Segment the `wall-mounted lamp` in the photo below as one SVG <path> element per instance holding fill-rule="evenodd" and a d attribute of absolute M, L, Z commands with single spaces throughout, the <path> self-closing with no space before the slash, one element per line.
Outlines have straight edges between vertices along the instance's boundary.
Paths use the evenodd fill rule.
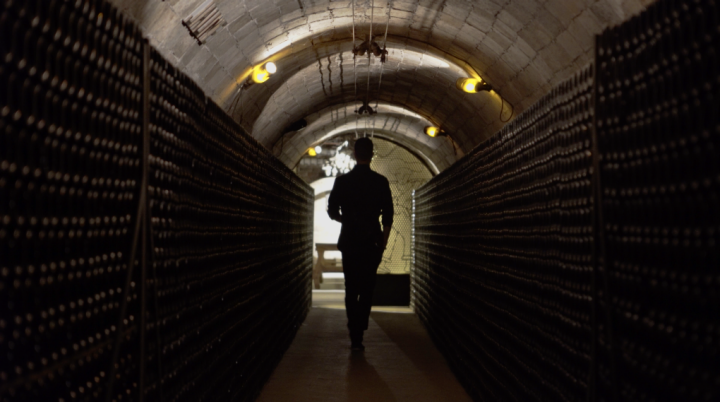
<path fill-rule="evenodd" d="M 235 98 L 231 103 L 227 111 L 231 115 L 235 112 L 235 108 L 242 99 L 242 92 L 251 86 L 256 83 L 263 83 L 267 81 L 271 75 L 278 71 L 275 63 L 270 61 L 261 65 L 255 66 L 250 74 L 245 81 L 240 84 Z M 300 128 L 305 127 L 306 123 L 304 123 Z M 288 131 L 282 133 L 281 138 L 286 133 Z M 242 121 L 242 115 L 241 113 L 240 121 Z M 300 124 L 300 120 L 299 122 L 293 124 Z"/>
<path fill-rule="evenodd" d="M 488 91 L 492 90 L 492 86 L 489 84 L 481 80 L 472 78 L 459 78 L 456 82 L 456 87 L 461 90 L 467 93 L 476 93 L 482 91 Z"/>
<path fill-rule="evenodd" d="M 267 81 L 270 77 L 270 75 L 274 74 L 277 70 L 276 65 L 272 62 L 268 62 L 263 65 L 255 67 L 252 74 L 251 78 L 253 82 L 258 83 L 262 83 Z"/>
<path fill-rule="evenodd" d="M 425 132 L 427 135 L 431 137 L 442 136 L 446 135 L 444 130 L 441 130 L 440 128 L 433 126 L 429 126 L 425 128 Z"/>
<path fill-rule="evenodd" d="M 446 137 L 452 144 L 455 155 L 457 155 L 457 149 L 456 144 L 452 137 L 443 130 L 438 127 L 432 126 L 425 127 L 425 132 L 428 136 L 433 137 Z"/>
<path fill-rule="evenodd" d="M 315 148 L 309 148 L 307 151 L 308 155 L 312 157 L 313 157 L 317 156 L 317 152 L 316 152 Z"/>

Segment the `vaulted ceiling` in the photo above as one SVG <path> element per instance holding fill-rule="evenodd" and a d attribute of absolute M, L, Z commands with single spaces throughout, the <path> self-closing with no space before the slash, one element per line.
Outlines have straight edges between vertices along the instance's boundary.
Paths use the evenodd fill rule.
<path fill-rule="evenodd" d="M 226 23 L 200 46 L 181 22 L 205 0 L 111 0 L 118 8 L 137 21 L 150 41 L 165 57 L 192 78 L 244 128 L 291 167 L 298 161 L 308 147 L 339 134 L 370 131 L 404 145 L 440 171 L 498 130 L 506 121 L 528 107 L 557 83 L 564 80 L 592 59 L 594 35 L 644 9 L 653 0 L 278 0 L 213 0 Z M 382 47 L 387 29 L 388 62 L 382 64 L 377 57 L 352 57 L 353 26 L 357 45 L 370 33 L 371 25 L 375 39 Z M 253 67 L 267 61 L 275 62 L 279 70 L 267 82 L 240 89 Z M 492 85 L 495 91 L 467 94 L 455 89 L 455 81 L 462 77 L 479 77 Z M 421 133 L 425 125 L 440 125 L 453 138 L 430 138 Z M 366 99 L 378 113 L 372 117 L 353 113 Z M 301 130 L 288 132 L 288 125 L 305 118 L 309 125 Z"/>

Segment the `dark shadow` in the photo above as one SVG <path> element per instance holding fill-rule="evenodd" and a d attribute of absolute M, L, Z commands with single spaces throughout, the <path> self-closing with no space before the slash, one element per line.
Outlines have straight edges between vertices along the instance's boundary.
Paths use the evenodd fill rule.
<path fill-rule="evenodd" d="M 347 393 L 349 402 L 365 402 L 369 401 L 378 402 L 395 402 L 397 401 L 387 384 L 383 380 L 371 364 L 369 364 L 365 358 L 364 353 L 360 352 L 352 352 L 349 357 L 349 363 L 346 380 L 347 380 Z"/>
<path fill-rule="evenodd" d="M 466 398 L 455 377 L 449 368 L 446 360 L 436 348 L 431 339 L 415 314 L 400 314 L 394 313 L 372 312 L 371 317 L 396 346 L 411 360 L 415 367 L 423 373 L 427 385 L 433 384 L 427 388 L 429 400 L 453 400 L 451 392 L 458 392 L 458 397 Z M 448 367 L 446 370 L 438 369 L 443 366 Z"/>
<path fill-rule="evenodd" d="M 405 355 L 411 359 L 416 367 L 426 374 L 434 373 L 436 364 L 445 362 L 437 358 L 442 359 L 439 354 L 427 353 L 427 352 L 436 350 L 434 345 L 426 333 L 424 328 L 415 314 L 403 314 L 376 312 L 372 312 L 371 317 L 391 340 L 402 350 Z"/>

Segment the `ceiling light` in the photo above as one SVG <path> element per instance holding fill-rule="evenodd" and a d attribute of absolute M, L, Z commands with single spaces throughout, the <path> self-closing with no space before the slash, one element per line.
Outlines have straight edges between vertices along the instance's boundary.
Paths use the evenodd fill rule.
<path fill-rule="evenodd" d="M 328 177 L 347 173 L 352 170 L 356 163 L 354 159 L 347 153 L 341 151 L 343 147 L 347 145 L 347 141 L 337 148 L 337 153 L 324 162 L 322 169 Z"/>
<path fill-rule="evenodd" d="M 277 66 L 272 62 L 268 62 L 263 65 L 253 68 L 252 79 L 255 83 L 262 83 L 268 80 L 271 74 L 274 74 L 277 70 Z"/>
<path fill-rule="evenodd" d="M 471 78 L 459 78 L 456 82 L 456 87 L 461 90 L 467 93 L 476 93 L 480 91 L 490 91 L 493 87 L 491 85 L 479 79 Z"/>
<path fill-rule="evenodd" d="M 375 36 L 368 36 L 365 41 L 356 47 L 354 46 L 352 51 L 355 56 L 363 56 L 367 52 L 369 57 L 370 53 L 377 57 L 381 57 L 381 63 L 385 63 L 388 52 L 385 47 L 381 48 L 374 40 Z"/>
<path fill-rule="evenodd" d="M 275 63 L 271 62 L 267 62 L 265 65 L 265 69 L 268 73 L 272 74 L 276 73 L 277 69 Z"/>
<path fill-rule="evenodd" d="M 433 126 L 429 126 L 425 128 L 425 132 L 428 136 L 433 137 L 440 135 L 442 136 L 444 132 L 440 129 L 437 127 Z"/>
<path fill-rule="evenodd" d="M 320 154 L 322 152 L 322 148 L 319 144 L 317 147 L 316 145 L 314 149 L 316 153 L 316 154 Z"/>
<path fill-rule="evenodd" d="M 378 113 L 370 106 L 369 105 L 367 100 L 363 100 L 363 106 L 354 111 L 359 114 L 367 114 L 372 115 Z"/>
<path fill-rule="evenodd" d="M 318 154 L 317 153 L 315 149 L 313 148 L 309 148 L 308 151 L 307 150 L 309 156 L 314 157 Z"/>

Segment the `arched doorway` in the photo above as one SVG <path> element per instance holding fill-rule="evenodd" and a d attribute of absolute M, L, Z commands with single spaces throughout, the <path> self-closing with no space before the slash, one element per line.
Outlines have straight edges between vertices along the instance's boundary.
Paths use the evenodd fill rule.
<path fill-rule="evenodd" d="M 412 191 L 422 185 L 433 176 L 432 172 L 422 159 L 404 147 L 388 139 L 375 136 L 373 140 L 375 147 L 375 155 L 371 164 L 372 169 L 388 178 L 393 196 L 395 212 L 393 226 L 387 249 L 378 270 L 379 275 L 409 276 L 412 260 Z M 295 169 L 300 176 L 310 183 L 315 190 L 314 259 L 318 258 L 316 244 L 321 243 L 336 243 L 340 229 L 340 224 L 329 219 L 326 212 L 328 198 L 336 177 L 354 166 L 354 161 L 348 165 L 347 158 L 351 157 L 355 138 L 354 134 L 335 137 L 321 144 L 315 156 L 305 155 L 299 162 Z M 328 272 L 323 274 L 325 279 L 320 286 L 321 289 L 342 289 L 342 274 Z M 325 252 L 324 257 L 340 269 L 341 265 L 339 252 Z M 390 279 L 394 283 L 401 283 L 403 278 L 378 278 L 378 290 L 382 294 L 383 283 Z M 382 295 L 378 294 L 377 300 L 382 299 Z"/>

